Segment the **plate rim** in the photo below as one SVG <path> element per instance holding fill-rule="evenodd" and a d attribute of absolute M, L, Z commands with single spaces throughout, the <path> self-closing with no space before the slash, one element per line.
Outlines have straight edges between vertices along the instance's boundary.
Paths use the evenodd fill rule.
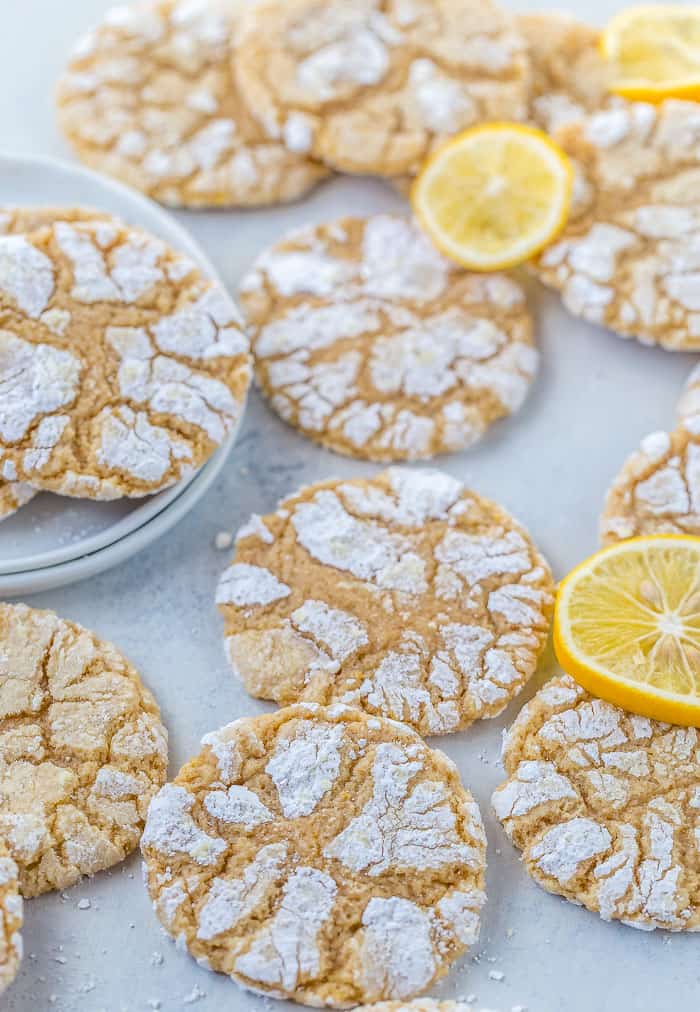
<path fill-rule="evenodd" d="M 10 561 L 0 561 L 0 593 L 14 576 L 16 584 L 22 582 L 21 578 L 53 571 L 57 576 L 60 569 L 75 563 L 94 561 L 101 552 L 108 552 L 148 527 L 170 510 L 178 514 L 163 530 L 167 530 L 181 514 L 176 508 L 194 486 L 199 492 L 189 505 L 194 504 L 210 485 L 221 470 L 235 442 L 245 410 L 245 406 L 236 426 L 206 463 L 187 479 L 144 499 L 138 507 L 98 533 L 69 545 L 32 555 L 24 555 Z M 38 156 L 0 152 L 0 175 L 38 170 L 57 175 L 79 187 L 82 180 L 103 191 L 108 206 L 112 195 L 115 202 L 126 203 L 135 210 L 133 215 L 107 206 L 103 209 L 123 218 L 129 223 L 148 229 L 194 260 L 205 275 L 223 285 L 220 274 L 199 243 L 169 212 L 144 195 L 119 182 L 90 169 L 52 156 Z M 68 200 L 47 199 L 43 191 L 37 197 L 36 206 L 70 205 Z M 100 211 L 100 204 L 92 197 L 88 197 L 84 204 Z M 138 217 L 139 208 L 148 216 L 149 223 L 141 226 Z M 3 201 L 3 207 L 27 206 L 9 201 Z M 74 203 L 78 205 L 82 202 L 77 196 Z"/>

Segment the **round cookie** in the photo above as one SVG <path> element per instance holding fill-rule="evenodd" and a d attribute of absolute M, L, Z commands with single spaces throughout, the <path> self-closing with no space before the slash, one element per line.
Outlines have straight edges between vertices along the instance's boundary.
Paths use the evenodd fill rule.
<path fill-rule="evenodd" d="M 529 65 L 525 44 L 516 29 L 514 19 L 485 0 L 356 0 L 268 0 L 252 6 L 242 15 L 234 63 L 236 81 L 249 106 L 271 137 L 279 138 L 294 151 L 305 151 L 340 171 L 390 176 L 416 171 L 425 157 L 440 140 L 480 121 L 524 118 L 528 107 Z"/>
<path fill-rule="evenodd" d="M 232 41 L 239 12 L 246 4 L 245 0 L 154 0 L 146 3 L 116 7 L 108 11 L 100 25 L 80 40 L 56 91 L 60 126 L 83 163 L 113 176 L 168 205 L 189 207 L 262 205 L 299 198 L 329 172 L 292 148 L 268 139 L 237 92 L 231 72 Z"/>
<path fill-rule="evenodd" d="M 131 664 L 111 644 L 98 640 L 92 633 L 49 612 L 33 610 L 23 605 L 0 604 L 0 836 L 6 839 L 19 870 L 20 889 L 25 897 L 68 887 L 81 878 L 117 864 L 138 845 L 149 802 L 167 778 L 167 733 L 161 723 L 158 707 Z"/>
<path fill-rule="evenodd" d="M 205 967 L 228 975 L 250 990 L 315 1006 L 348 1007 L 364 1001 L 410 998 L 428 988 L 477 939 L 484 894 L 486 841 L 478 806 L 461 784 L 456 767 L 444 754 L 429 748 L 410 728 L 342 706 L 324 708 L 306 704 L 239 720 L 203 739 L 203 750 L 152 800 L 142 841 L 147 886 L 159 918 L 168 933 Z"/>
<path fill-rule="evenodd" d="M 527 43 L 532 70 L 532 92 L 530 102 L 530 119 L 544 130 L 551 131 L 582 118 L 588 113 L 595 112 L 609 100 L 610 70 L 599 49 L 600 31 L 563 13 L 540 12 L 517 16 L 517 27 Z"/>
<path fill-rule="evenodd" d="M 423 734 L 444 734 L 469 726 L 474 720 L 499 714 L 533 674 L 546 641 L 553 603 L 552 573 L 525 530 L 499 506 L 465 489 L 458 480 L 438 471 L 393 468 L 370 480 L 328 481 L 309 486 L 283 501 L 276 513 L 253 520 L 239 531 L 233 561 L 221 577 L 216 597 L 225 621 L 226 649 L 234 671 L 252 695 L 286 704 L 297 700 L 355 705 L 372 714 L 404 721 Z"/>
<path fill-rule="evenodd" d="M 0 837 L 0 994 L 2 994 L 15 978 L 22 958 L 22 938 L 20 933 L 23 922 L 23 903 L 19 891 L 17 866 L 10 856 L 5 842 Z"/>
<path fill-rule="evenodd" d="M 0 474 L 60 494 L 99 499 L 146 495 L 173 484 L 199 467 L 237 424 L 243 409 L 250 376 L 247 342 L 236 307 L 221 286 L 204 278 L 193 263 L 153 236 L 111 221 L 72 223 L 61 221 L 26 235 L 0 235 Z"/>
<path fill-rule="evenodd" d="M 47 225 L 51 225 L 58 220 L 72 222 L 103 220 L 115 220 L 112 216 L 102 212 L 79 208 L 50 207 L 28 207 L 0 206 L 0 235 L 12 235 L 30 232 Z M 6 466 L 7 476 L 3 477 L 0 468 L 0 522 L 13 514 L 35 496 L 36 491 L 26 484 L 9 480 L 9 475 L 15 473 L 12 465 Z"/>
<path fill-rule="evenodd" d="M 492 805 L 512 843 L 522 851 L 527 871 L 541 887 L 598 913 L 605 920 L 615 919 L 640 929 L 700 930 L 700 742 L 696 728 L 680 728 L 636 716 L 589 695 L 566 675 L 550 680 L 523 709 L 504 738 L 503 760 L 508 778 L 493 794 Z"/>
<path fill-rule="evenodd" d="M 249 322 L 258 383 L 278 415 L 305 435 L 338 453 L 380 461 L 423 458 L 465 448 L 476 442 L 495 421 L 519 409 L 537 370 L 538 354 L 533 345 L 532 323 L 522 288 L 504 274 L 469 274 L 443 257 L 413 223 L 399 216 L 377 215 L 366 219 L 348 218 L 295 232 L 261 255 L 241 284 L 241 301 Z"/>
<path fill-rule="evenodd" d="M 577 173 L 573 213 L 562 235 L 533 262 L 536 274 L 545 284 L 561 292 L 564 303 L 575 316 L 606 326 L 620 335 L 674 350 L 700 350 L 700 299 L 697 270 L 700 259 L 700 210 L 696 204 L 700 179 L 700 108 L 693 102 L 668 101 L 657 107 L 641 103 L 615 106 L 562 129 L 554 136 L 573 160 Z"/>
<path fill-rule="evenodd" d="M 678 406 L 679 425 L 673 432 L 657 431 L 644 438 L 638 450 L 628 458 L 608 492 L 601 520 L 601 540 L 606 544 L 637 536 L 660 534 L 700 535 L 700 367 L 696 367 L 690 375 Z"/>

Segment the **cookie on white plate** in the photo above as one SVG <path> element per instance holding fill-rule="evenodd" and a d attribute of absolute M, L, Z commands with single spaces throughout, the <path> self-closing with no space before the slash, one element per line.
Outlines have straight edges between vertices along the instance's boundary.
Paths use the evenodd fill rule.
<path fill-rule="evenodd" d="M 343 1008 L 380 999 L 408 999 L 430 987 L 477 938 L 485 885 L 485 834 L 477 805 L 461 784 L 455 765 L 405 726 L 341 706 L 326 708 L 303 704 L 260 716 L 240 719 L 203 739 L 203 749 L 152 800 L 142 841 L 147 886 L 162 925 L 201 965 L 229 976 L 249 990 L 310 1005 Z"/>
<path fill-rule="evenodd" d="M 40 206 L 7 206 L 0 206 L 0 235 L 15 235 L 33 231 L 38 228 L 52 224 L 59 220 L 71 223 L 84 221 L 109 220 L 115 221 L 114 217 L 104 212 L 76 207 Z M 11 480 L 11 476 L 16 474 L 16 466 L 6 463 L 4 467 L 0 466 L 0 521 L 12 515 L 36 495 L 36 490 L 27 484 Z"/>
<path fill-rule="evenodd" d="M 166 487 L 187 476 L 203 464 L 240 421 L 250 379 L 248 344 L 236 306 L 220 285 L 203 277 L 197 266 L 156 237 L 113 221 L 58 222 L 24 235 L 0 235 L 0 476 L 61 494 L 96 499 L 143 496 Z"/>

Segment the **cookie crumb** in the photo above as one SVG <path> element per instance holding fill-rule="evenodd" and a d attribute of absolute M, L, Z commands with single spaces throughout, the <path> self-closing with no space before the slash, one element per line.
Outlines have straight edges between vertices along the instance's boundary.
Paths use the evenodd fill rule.
<path fill-rule="evenodd" d="M 231 533 L 223 530 L 216 534 L 214 543 L 217 550 L 225 550 L 231 547 L 233 543 L 233 537 Z"/>
<path fill-rule="evenodd" d="M 502 971 L 495 970 L 491 970 L 488 975 L 489 979 L 498 982 L 504 981 L 505 975 Z"/>

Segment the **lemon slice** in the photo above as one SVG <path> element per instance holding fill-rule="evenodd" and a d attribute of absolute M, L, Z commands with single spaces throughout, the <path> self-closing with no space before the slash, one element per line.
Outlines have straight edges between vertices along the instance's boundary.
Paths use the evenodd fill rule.
<path fill-rule="evenodd" d="M 700 726 L 700 537 L 662 535 L 631 539 L 602 550 L 574 569 L 559 588 L 554 621 L 554 647 L 562 668 L 593 694 L 638 714 L 676 724 Z"/>
<path fill-rule="evenodd" d="M 534 128 L 512 123 L 492 123 L 467 130 L 448 142 L 433 155 L 413 185 L 411 199 L 414 212 L 421 225 L 444 254 L 471 270 L 490 271 L 512 266 L 526 261 L 551 241 L 566 224 L 571 198 L 573 171 L 567 156 L 546 134 Z"/>
<path fill-rule="evenodd" d="M 601 38 L 601 47 L 604 57 L 612 64 L 615 77 L 610 90 L 626 98 L 658 102 L 670 97 L 693 99 L 700 98 L 700 6 L 653 5 L 628 8 L 610 21 Z"/>

